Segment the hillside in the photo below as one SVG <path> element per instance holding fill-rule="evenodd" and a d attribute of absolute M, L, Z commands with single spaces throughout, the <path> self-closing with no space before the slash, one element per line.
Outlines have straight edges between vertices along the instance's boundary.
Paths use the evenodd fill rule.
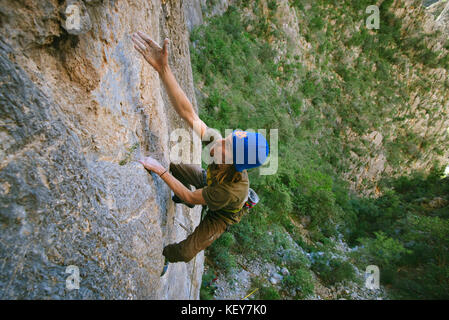
<path fill-rule="evenodd" d="M 223 130 L 229 127 L 279 129 L 279 168 L 277 174 L 270 176 L 251 175 L 251 184 L 261 195 L 262 201 L 253 214 L 231 229 L 206 252 L 208 267 L 202 297 L 240 298 L 257 288 L 254 298 L 326 298 L 372 299 L 404 296 L 407 289 L 412 298 L 429 296 L 448 297 L 445 275 L 448 247 L 442 243 L 449 238 L 447 227 L 447 181 L 438 179 L 447 163 L 448 94 L 449 46 L 445 30 L 436 25 L 431 14 L 417 1 L 379 1 L 380 30 L 368 30 L 365 25 L 367 2 L 361 1 L 232 1 L 223 16 L 213 17 L 192 32 L 190 39 L 194 77 L 201 117 L 210 125 Z M 426 225 L 441 229 L 435 240 L 441 248 L 421 260 L 416 257 L 423 248 L 419 238 L 410 242 L 411 231 Z M 397 290 L 366 291 L 363 272 L 369 263 L 381 266 L 381 284 Z M 424 282 L 395 274 L 397 270 L 414 269 L 416 273 L 430 264 L 433 269 L 428 288 L 412 292 L 409 285 L 419 287 Z M 421 208 L 433 199 L 439 204 L 429 211 Z M 386 256 L 373 256 L 375 248 L 385 251 Z M 438 257 L 441 269 L 431 264 Z M 418 213 L 416 225 L 411 222 Z M 436 218 L 432 210 L 440 210 Z"/>

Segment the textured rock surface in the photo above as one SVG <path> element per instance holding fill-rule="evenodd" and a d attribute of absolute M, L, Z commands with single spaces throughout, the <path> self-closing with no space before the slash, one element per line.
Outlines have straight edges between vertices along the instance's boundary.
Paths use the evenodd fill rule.
<path fill-rule="evenodd" d="M 207 19 L 214 16 L 221 15 L 226 12 L 229 6 L 235 4 L 235 0 L 219 0 L 215 1 L 197 0 L 190 0 L 183 2 L 185 21 L 188 31 L 191 32 L 194 27 L 202 24 L 207 23 Z"/>
<path fill-rule="evenodd" d="M 184 12 L 186 20 L 186 25 L 190 33 L 195 26 L 200 25 L 203 23 L 203 10 L 206 6 L 206 1 L 204 0 L 192 0 L 190 3 L 184 2 Z"/>
<path fill-rule="evenodd" d="M 428 13 L 432 14 L 435 18 L 435 23 L 437 27 L 446 32 L 446 34 L 449 34 L 449 2 L 442 0 L 438 1 L 437 1 L 431 5 L 427 8 Z"/>
<path fill-rule="evenodd" d="M 203 253 L 188 264 L 182 263 L 172 264 L 164 278 L 159 277 L 163 262 L 162 249 L 164 245 L 183 239 L 199 222 L 200 208 L 190 209 L 171 203 L 169 188 L 155 175 L 148 175 L 142 166 L 132 161 L 140 154 L 154 154 L 166 166 L 169 162 L 169 134 L 173 129 L 186 126 L 174 112 L 157 74 L 133 49 L 130 34 L 141 29 L 159 42 L 166 37 L 170 37 L 170 64 L 178 81 L 196 108 L 183 9 L 178 1 L 81 1 L 91 24 L 90 28 L 76 35 L 70 34 L 65 30 L 67 1 L 12 1 L 0 0 L 0 119 L 1 123 L 0 172 L 0 297 L 4 299 L 30 298 L 47 299 L 91 298 L 96 299 L 198 299 L 203 266 Z M 79 290 L 67 290 L 65 268 L 70 265 L 79 267 L 81 280 Z"/>

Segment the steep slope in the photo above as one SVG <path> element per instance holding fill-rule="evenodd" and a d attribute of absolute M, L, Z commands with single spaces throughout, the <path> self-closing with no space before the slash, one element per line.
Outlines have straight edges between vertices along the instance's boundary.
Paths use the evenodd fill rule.
<path fill-rule="evenodd" d="M 380 17 L 380 30 L 369 30 L 364 26 L 368 15 L 365 10 L 371 1 L 355 1 L 348 3 L 329 1 L 310 2 L 278 1 L 275 10 L 269 10 L 269 1 L 261 1 L 269 27 L 281 35 L 271 37 L 272 45 L 279 53 L 279 63 L 290 68 L 296 62 L 302 63 L 308 73 L 299 73 L 286 85 L 294 89 L 303 87 L 303 110 L 317 110 L 324 125 L 318 132 L 316 139 L 318 144 L 327 146 L 323 155 L 350 183 L 353 190 L 364 195 L 380 196 L 377 183 L 383 176 L 396 176 L 409 173 L 415 170 L 429 170 L 435 161 L 445 163 L 449 157 L 447 147 L 449 122 L 447 115 L 449 97 L 448 82 L 449 61 L 447 35 L 440 31 L 440 27 L 421 5 L 419 1 L 406 0 L 402 1 L 379 1 Z M 341 145 L 340 152 L 332 140 Z M 298 124 L 304 123 L 298 116 Z"/>
<path fill-rule="evenodd" d="M 257 170 L 250 172 L 251 186 L 259 193 L 261 201 L 249 216 L 228 230 L 206 253 L 208 258 L 205 287 L 202 292 L 204 298 L 241 298 L 255 289 L 260 289 L 253 297 L 295 299 L 314 298 L 386 298 L 385 292 L 365 290 L 364 275 L 367 261 L 381 263 L 385 281 L 391 285 L 393 278 L 409 279 L 395 276 L 399 267 L 410 269 L 432 265 L 431 258 L 417 258 L 423 245 L 420 238 L 414 245 L 396 232 L 408 234 L 416 227 L 410 222 L 417 211 L 427 220 L 428 211 L 409 210 L 407 191 L 418 196 L 422 181 L 407 177 L 411 172 L 429 173 L 436 163 L 447 164 L 447 130 L 449 51 L 447 37 L 418 1 L 377 1 L 380 12 L 380 30 L 371 30 L 366 27 L 368 1 L 267 1 L 235 1 L 222 16 L 204 20 L 205 25 L 191 31 L 191 56 L 201 117 L 210 125 L 222 129 L 229 127 L 279 129 L 279 171 L 273 176 L 259 176 Z M 358 241 L 362 236 L 370 251 L 355 268 L 361 252 Z M 380 247 L 396 258 L 385 262 L 373 253 Z M 445 266 L 428 276 L 436 284 Z M 431 227 L 445 229 L 445 222 L 434 219 Z M 438 242 L 448 234 L 444 232 L 432 234 Z M 386 184 L 383 178 L 398 179 L 396 183 Z M 416 265 L 410 266 L 409 254 L 415 257 Z M 431 180 L 439 175 L 435 170 Z M 418 293 L 426 296 L 427 289 Z M 415 288 L 424 288 L 420 282 Z M 347 285 L 353 280 L 359 283 Z"/>
<path fill-rule="evenodd" d="M 434 16 L 436 26 L 446 32 L 446 34 L 449 34 L 449 2 L 445 1 L 436 1 L 428 6 L 426 11 L 430 14 Z"/>
<path fill-rule="evenodd" d="M 4 299 L 31 298 L 48 299 L 74 298 L 135 299 L 194 299 L 198 298 L 203 266 L 203 254 L 188 264 L 172 264 L 164 278 L 159 277 L 163 262 L 162 249 L 164 245 L 183 239 L 199 222 L 200 210 L 175 206 L 170 199 L 170 190 L 157 176 L 148 174 L 135 160 L 139 155 L 154 154 L 166 167 L 169 162 L 169 134 L 173 129 L 185 126 L 174 111 L 162 87 L 157 74 L 133 49 L 130 35 L 141 29 L 159 42 L 166 37 L 171 39 L 170 64 L 179 83 L 196 107 L 183 9 L 178 1 L 55 1 L 16 1 L 0 0 L 1 101 L 0 208 L 1 216 L 0 249 L 0 297 Z M 81 280 L 79 290 L 67 290 L 66 284 L 68 265 L 78 266 Z M 76 26 L 70 11 L 74 7 L 80 12 L 80 27 Z"/>

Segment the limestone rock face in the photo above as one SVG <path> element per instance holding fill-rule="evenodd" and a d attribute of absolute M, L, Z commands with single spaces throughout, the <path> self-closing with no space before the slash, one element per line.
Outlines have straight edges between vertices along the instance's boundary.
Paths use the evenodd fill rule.
<path fill-rule="evenodd" d="M 221 15 L 226 12 L 229 6 L 235 4 L 235 0 L 219 0 L 215 1 L 199 0 L 190 0 L 188 1 L 184 1 L 183 4 L 186 25 L 189 32 L 191 32 L 195 26 L 201 25 L 207 23 L 206 19 L 212 17 Z"/>
<path fill-rule="evenodd" d="M 442 0 L 440 0 L 430 5 L 427 9 L 428 13 L 432 14 L 435 18 L 435 23 L 437 27 L 446 32 L 446 34 L 449 34 L 449 2 Z"/>
<path fill-rule="evenodd" d="M 198 299 L 204 260 L 202 253 L 189 263 L 171 264 L 165 277 L 159 278 L 163 263 L 162 246 L 184 239 L 199 224 L 200 208 L 191 209 L 172 203 L 170 190 L 157 175 L 150 175 L 135 160 L 141 155 L 154 155 L 165 166 L 169 165 L 170 131 L 185 126 L 170 103 L 157 73 L 133 49 L 131 34 L 139 29 L 161 43 L 166 36 L 170 39 L 170 65 L 178 81 L 196 109 L 184 12 L 179 1 L 114 1 L 0 0 L 0 255 L 0 299 Z M 67 9 L 69 5 L 80 6 L 80 28 L 67 29 Z M 71 289 L 66 285 L 72 275 L 66 272 L 70 264 L 79 269 L 79 289 Z"/>

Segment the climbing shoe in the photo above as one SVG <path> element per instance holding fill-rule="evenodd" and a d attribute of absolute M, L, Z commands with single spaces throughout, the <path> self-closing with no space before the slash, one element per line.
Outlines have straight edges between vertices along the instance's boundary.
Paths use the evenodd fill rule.
<path fill-rule="evenodd" d="M 181 200 L 177 195 L 174 195 L 172 198 L 172 200 L 176 203 L 180 203 L 184 204 L 190 208 L 194 208 L 195 205 L 186 203 Z"/>
<path fill-rule="evenodd" d="M 168 269 L 169 261 L 167 261 L 167 260 L 164 256 L 164 266 L 160 276 L 162 276 L 160 277 L 164 276 Z"/>

